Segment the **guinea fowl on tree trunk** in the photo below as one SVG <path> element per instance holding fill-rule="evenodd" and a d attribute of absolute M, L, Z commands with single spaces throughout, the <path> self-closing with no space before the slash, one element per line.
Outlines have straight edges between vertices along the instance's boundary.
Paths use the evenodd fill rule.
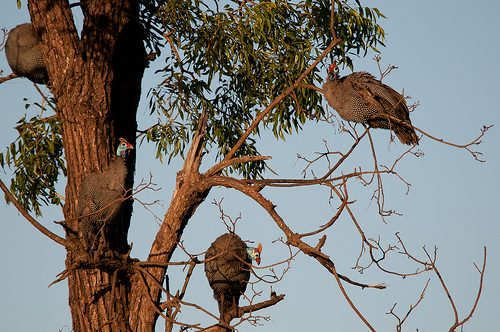
<path fill-rule="evenodd" d="M 378 128 L 391 129 L 402 143 L 407 145 L 418 144 L 418 138 L 411 124 L 409 116 L 409 111 L 404 97 L 393 89 L 375 78 L 374 76 L 366 72 L 356 72 L 344 77 L 340 77 L 338 67 L 335 62 L 328 69 L 328 75 L 326 81 L 323 85 L 324 96 L 330 106 L 336 110 L 342 119 L 359 123 L 366 124 L 373 128 Z M 402 124 L 388 118 L 387 116 L 391 116 L 403 122 Z"/>
<path fill-rule="evenodd" d="M 118 218 L 125 202 L 124 197 L 126 192 L 125 185 L 127 170 L 125 159 L 133 146 L 124 139 L 120 137 L 120 143 L 113 159 L 105 171 L 101 173 L 94 172 L 87 175 L 82 180 L 78 197 L 77 212 L 78 217 L 85 216 L 80 219 L 81 231 L 81 236 L 86 250 L 94 250 L 100 244 L 101 240 L 106 244 L 106 233 L 107 229 L 113 226 L 116 218 Z"/>
<path fill-rule="evenodd" d="M 213 289 L 215 299 L 217 300 L 220 314 L 220 319 L 228 324 L 231 319 L 236 317 L 239 304 L 239 298 L 245 292 L 250 276 L 250 271 L 252 260 L 254 260 L 260 265 L 260 256 L 262 249 L 260 242 L 257 248 L 249 247 L 244 243 L 238 235 L 231 233 L 226 233 L 217 238 L 206 252 L 205 259 L 208 260 L 205 264 L 205 272 L 211 288 Z"/>
<path fill-rule="evenodd" d="M 5 46 L 5 52 L 8 63 L 12 70 L 16 75 L 25 77 L 34 82 L 40 84 L 48 84 L 49 78 L 42 54 L 39 48 L 39 42 L 31 23 L 27 23 L 19 25 L 10 31 Z"/>

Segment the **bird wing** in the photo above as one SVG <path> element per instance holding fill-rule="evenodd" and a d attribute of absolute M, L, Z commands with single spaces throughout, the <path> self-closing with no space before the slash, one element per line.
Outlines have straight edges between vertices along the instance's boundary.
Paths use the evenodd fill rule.
<path fill-rule="evenodd" d="M 384 84 L 378 80 L 371 74 L 364 72 L 360 72 L 352 75 L 357 79 L 352 80 L 352 83 L 359 92 L 367 102 L 382 113 L 390 115 L 402 120 L 409 120 L 409 111 L 404 97 L 389 86 Z"/>
<path fill-rule="evenodd" d="M 238 295 L 246 289 L 247 283 L 250 277 L 250 273 L 245 243 L 236 235 L 232 234 L 225 234 L 214 241 L 204 257 L 207 259 L 214 258 L 206 262 L 205 266 L 205 270 L 210 286 L 214 289 L 214 293 L 220 292 L 227 293 L 225 292 L 234 293 L 231 295 Z"/>

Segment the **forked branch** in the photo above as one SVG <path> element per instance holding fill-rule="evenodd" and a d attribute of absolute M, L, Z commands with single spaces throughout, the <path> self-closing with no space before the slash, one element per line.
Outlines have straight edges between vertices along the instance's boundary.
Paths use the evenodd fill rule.
<path fill-rule="evenodd" d="M 425 136 L 431 139 L 440 143 L 459 148 L 467 150 L 476 160 L 480 162 L 484 162 L 485 161 L 479 158 L 483 155 L 481 152 L 471 150 L 471 146 L 476 146 L 482 143 L 481 138 L 485 135 L 486 131 L 493 127 L 493 125 L 488 126 L 484 125 L 481 129 L 480 135 L 470 142 L 465 144 L 456 144 L 433 136 L 418 128 L 392 116 L 385 114 L 376 114 L 369 119 L 371 119 L 383 117 L 400 125 L 404 126 L 408 128 L 412 128 L 417 131 L 421 133 Z"/>
<path fill-rule="evenodd" d="M 375 331 L 355 306 L 352 302 L 343 288 L 340 280 L 343 280 L 354 285 L 364 288 L 373 288 L 384 289 L 386 285 L 380 284 L 371 285 L 365 284 L 361 284 L 353 281 L 348 278 L 338 274 L 333 263 L 327 255 L 321 252 L 321 246 L 312 247 L 301 240 L 300 235 L 293 232 L 275 210 L 275 206 L 261 194 L 251 186 L 239 180 L 227 177 L 218 176 L 214 176 L 202 181 L 211 187 L 216 186 L 222 186 L 235 189 L 243 193 L 254 200 L 264 208 L 273 219 L 281 230 L 283 231 L 287 238 L 286 243 L 296 247 L 304 253 L 314 258 L 330 272 L 334 275 L 346 299 L 353 309 L 367 326 L 373 331 Z M 324 244 L 324 239 L 320 240 Z"/>
<path fill-rule="evenodd" d="M 396 330 L 397 332 L 401 332 L 403 323 L 404 323 L 414 309 L 420 304 L 424 297 L 425 293 L 426 290 L 429 284 L 430 279 L 428 279 L 424 288 L 422 291 L 420 296 L 418 300 L 414 305 L 410 305 L 410 307 L 406 314 L 402 319 L 395 313 L 394 312 L 395 306 L 396 308 L 397 303 L 396 302 L 387 314 L 391 314 L 393 316 L 398 320 L 398 324 L 396 326 Z"/>
<path fill-rule="evenodd" d="M 404 250 L 403 254 L 416 263 L 424 265 L 424 271 L 431 270 L 436 274 L 450 302 L 455 317 L 454 322 L 449 331 L 453 332 L 469 320 L 475 311 L 482 292 L 483 282 L 485 272 L 487 252 L 485 246 L 484 249 L 483 264 L 481 269 L 474 262 L 474 265 L 480 275 L 479 285 L 477 295 L 473 305 L 468 315 L 464 319 L 460 320 L 457 308 L 453 299 L 436 265 L 436 256 L 437 248 L 434 249 L 434 254 L 432 258 L 424 245 L 423 249 L 428 259 L 428 263 L 416 258 L 407 251 L 400 237 L 396 234 Z M 390 313 L 400 320 L 393 312 L 392 308 Z M 405 320 L 403 319 L 398 326 L 399 328 Z M 419 300 L 415 306 L 421 301 Z M 421 296 L 423 298 L 423 291 Z"/>

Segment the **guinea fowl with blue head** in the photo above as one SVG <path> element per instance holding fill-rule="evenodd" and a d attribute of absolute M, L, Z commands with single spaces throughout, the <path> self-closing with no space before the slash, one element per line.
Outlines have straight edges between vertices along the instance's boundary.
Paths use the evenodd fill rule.
<path fill-rule="evenodd" d="M 93 172 L 86 175 L 82 180 L 78 197 L 77 212 L 77 217 L 82 217 L 80 220 L 81 236 L 86 250 L 95 250 L 102 240 L 106 243 L 105 235 L 108 228 L 113 226 L 115 219 L 118 218 L 125 202 L 125 182 L 127 174 L 127 168 L 125 160 L 133 146 L 124 139 L 120 137 L 120 143 L 117 149 L 116 154 L 106 170 L 101 173 Z"/>
<path fill-rule="evenodd" d="M 222 235 L 215 240 L 207 251 L 205 257 L 206 261 L 205 266 L 205 272 L 210 286 L 213 290 L 214 296 L 218 303 L 219 311 L 221 320 L 227 323 L 236 315 L 241 295 L 245 293 L 250 276 L 250 272 L 252 260 L 260 264 L 262 248 L 260 242 L 256 248 L 247 246 L 238 235 L 231 233 L 227 233 Z"/>

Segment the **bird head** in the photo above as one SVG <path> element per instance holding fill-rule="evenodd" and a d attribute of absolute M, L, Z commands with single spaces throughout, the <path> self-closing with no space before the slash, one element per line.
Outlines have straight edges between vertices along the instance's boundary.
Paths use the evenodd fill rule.
<path fill-rule="evenodd" d="M 123 138 L 120 138 L 120 143 L 117 149 L 116 153 L 119 157 L 120 156 L 125 159 L 128 155 L 129 151 L 130 150 L 135 148 Z"/>
<path fill-rule="evenodd" d="M 337 66 L 335 61 L 333 61 L 333 62 L 328 68 L 328 75 L 330 80 L 335 80 L 333 79 L 339 78 L 339 70 L 338 66 Z"/>
<path fill-rule="evenodd" d="M 259 265 L 261 260 L 260 255 L 262 251 L 262 246 L 259 242 L 257 248 L 251 247 L 247 247 L 247 255 L 253 260 L 255 260 Z"/>

